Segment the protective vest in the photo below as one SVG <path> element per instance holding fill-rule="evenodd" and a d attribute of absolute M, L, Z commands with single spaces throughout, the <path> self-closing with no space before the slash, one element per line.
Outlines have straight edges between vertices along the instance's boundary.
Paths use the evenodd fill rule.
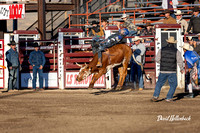
<path fill-rule="evenodd" d="M 177 56 L 177 49 L 173 46 L 172 45 L 174 44 L 168 44 L 167 46 L 162 48 L 161 51 L 161 58 L 160 71 L 176 71 L 177 67 L 176 54 Z"/>

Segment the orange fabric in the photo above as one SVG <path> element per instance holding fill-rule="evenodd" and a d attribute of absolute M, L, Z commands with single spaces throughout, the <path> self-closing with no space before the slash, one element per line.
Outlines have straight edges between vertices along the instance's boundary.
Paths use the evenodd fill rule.
<path fill-rule="evenodd" d="M 100 37 L 104 36 L 104 32 L 101 26 L 100 27 L 100 32 L 96 33 L 92 28 L 92 32 L 94 36 L 97 35 L 98 36 L 102 36 Z"/>

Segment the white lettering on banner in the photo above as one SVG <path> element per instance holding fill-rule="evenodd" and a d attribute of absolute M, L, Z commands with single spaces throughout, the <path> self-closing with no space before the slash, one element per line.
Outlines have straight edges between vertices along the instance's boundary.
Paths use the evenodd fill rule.
<path fill-rule="evenodd" d="M 23 4 L 14 4 L 10 5 L 0 5 L 0 20 L 13 19 L 23 19 L 25 16 L 25 5 Z"/>
<path fill-rule="evenodd" d="M 94 75 L 91 75 L 84 80 L 80 82 L 76 81 L 76 78 L 79 72 L 66 72 L 65 83 L 66 88 L 88 88 L 89 85 L 92 79 L 92 76 Z M 104 75 L 102 76 L 95 82 L 94 87 L 105 87 L 105 77 Z"/>
<path fill-rule="evenodd" d="M 44 88 L 45 87 L 49 87 L 53 88 L 53 87 L 57 88 L 58 86 L 58 84 L 57 73 L 53 72 L 55 73 L 43 73 Z M 33 73 L 21 73 L 21 87 L 26 88 L 31 88 L 32 86 Z M 37 79 L 36 86 L 39 87 L 39 77 L 37 74 Z"/>
<path fill-rule="evenodd" d="M 91 48 L 91 45 L 83 44 L 85 45 L 72 45 L 71 48 Z"/>

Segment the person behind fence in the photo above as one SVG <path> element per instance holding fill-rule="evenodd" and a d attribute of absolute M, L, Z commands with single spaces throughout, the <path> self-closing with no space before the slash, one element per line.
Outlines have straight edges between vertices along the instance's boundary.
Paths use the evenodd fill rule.
<path fill-rule="evenodd" d="M 152 26 L 150 22 L 147 22 L 144 29 L 142 31 L 141 36 L 151 36 L 155 34 L 155 29 L 154 31 L 153 24 Z M 146 38 L 145 41 L 145 43 L 149 43 L 154 41 L 153 40 L 149 38 Z"/>
<path fill-rule="evenodd" d="M 200 33 L 200 20 L 199 7 L 197 6 L 196 5 L 193 9 L 193 15 L 190 20 L 189 23 L 187 31 L 186 35 L 187 34 L 192 30 L 192 32 L 190 33 L 196 34 Z"/>
<path fill-rule="evenodd" d="M 102 28 L 99 24 L 100 23 L 96 21 L 92 21 L 92 25 L 91 23 L 92 27 L 89 33 L 89 36 L 93 36 L 102 37 L 104 36 L 104 32 Z"/>
<path fill-rule="evenodd" d="M 34 43 L 33 45 L 34 49 L 35 50 L 31 52 L 29 57 L 29 61 L 30 63 L 33 67 L 33 77 L 32 84 L 33 88 L 35 91 L 38 90 L 37 88 L 36 90 L 36 86 L 37 72 L 39 75 L 39 90 L 44 90 L 43 87 L 43 68 L 45 64 L 46 60 L 45 59 L 44 53 L 43 52 L 39 50 L 39 46 L 38 43 Z"/>
<path fill-rule="evenodd" d="M 184 18 L 183 20 L 182 15 L 183 13 L 179 10 L 177 10 L 175 14 L 176 16 L 176 20 L 177 24 L 180 24 L 181 26 L 181 31 L 183 35 L 186 34 L 188 27 L 188 23 Z"/>
<path fill-rule="evenodd" d="M 196 40 L 194 37 L 192 43 L 195 53 L 196 51 L 199 56 L 200 54 L 200 33 L 197 34 L 198 38 Z"/>
<path fill-rule="evenodd" d="M 18 53 L 16 49 L 16 45 L 15 41 L 11 41 L 8 45 L 11 47 L 6 53 L 6 59 L 9 73 L 8 84 L 8 90 L 5 92 L 9 92 L 8 91 L 17 89 L 17 75 L 19 66 L 20 66 Z"/>
<path fill-rule="evenodd" d="M 109 48 L 118 43 L 126 36 L 130 33 L 129 32 L 128 29 L 124 28 L 123 29 L 119 29 L 119 34 L 114 34 L 110 36 L 106 39 L 104 40 L 97 38 L 93 38 L 93 48 L 94 46 L 95 48 L 94 43 L 97 44 L 94 42 L 99 42 L 98 47 L 98 49 L 97 47 L 95 52 L 93 49 L 93 53 L 96 53 L 97 51 L 98 55 L 98 60 L 97 67 L 101 67 L 102 66 L 102 62 L 101 60 L 102 56 L 102 52 L 107 48 Z"/>
<path fill-rule="evenodd" d="M 162 86 L 164 85 L 167 79 L 168 79 L 169 84 L 170 88 L 168 92 L 167 96 L 165 100 L 168 102 L 170 102 L 174 100 L 172 99 L 176 89 L 177 85 L 177 73 L 176 75 L 177 67 L 177 63 L 180 68 L 182 74 L 184 72 L 183 65 L 183 60 L 180 51 L 176 48 L 175 48 L 174 44 L 178 43 L 177 42 L 174 38 L 174 37 L 170 36 L 168 40 L 166 40 L 168 44 L 160 50 L 158 52 L 155 59 L 158 64 L 159 62 L 160 66 L 160 72 L 153 96 L 151 100 L 151 101 L 156 102 L 160 101 L 158 100 Z"/>
<path fill-rule="evenodd" d="M 175 9 L 176 10 L 178 3 L 179 5 L 178 0 L 162 0 L 162 7 L 163 9 L 167 9 L 171 11 L 171 17 L 176 18 L 174 14 Z"/>
<path fill-rule="evenodd" d="M 144 44 L 139 42 L 143 39 L 137 36 L 134 36 L 136 37 L 131 40 L 134 42 L 134 43 L 132 47 L 131 48 L 133 52 L 132 56 L 133 60 L 131 58 L 131 64 L 132 62 L 131 67 L 131 76 L 130 81 L 134 83 L 134 88 L 136 88 L 136 83 L 138 78 L 139 84 L 139 90 L 143 90 L 144 86 L 143 75 L 143 66 L 145 62 L 145 53 L 146 49 Z M 137 79 L 136 77 L 137 74 Z"/>
<path fill-rule="evenodd" d="M 193 52 L 193 47 L 188 43 L 184 43 L 184 45 L 182 47 L 184 51 L 184 55 L 186 62 L 186 85 L 188 86 L 186 86 L 189 91 L 189 94 L 184 97 L 189 98 L 194 98 L 193 90 L 193 86 L 196 87 L 198 87 L 198 80 L 200 75 L 199 71 L 200 69 L 199 56 L 194 50 Z"/>
<path fill-rule="evenodd" d="M 165 24 L 177 24 L 176 19 L 174 19 L 174 18 L 170 16 L 171 12 L 171 11 L 167 9 L 164 11 L 165 17 L 165 18 L 163 22 Z"/>

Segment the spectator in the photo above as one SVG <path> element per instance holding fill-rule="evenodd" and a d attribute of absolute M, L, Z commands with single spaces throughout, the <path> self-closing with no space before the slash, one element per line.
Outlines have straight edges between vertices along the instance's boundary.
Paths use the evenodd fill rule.
<path fill-rule="evenodd" d="M 145 26 L 145 30 L 144 28 L 141 34 L 141 36 L 147 36 L 154 35 L 154 28 L 153 30 L 152 26 L 150 22 L 147 22 Z"/>
<path fill-rule="evenodd" d="M 176 20 L 172 17 L 170 15 L 171 11 L 167 9 L 167 10 L 164 11 L 165 15 L 165 18 L 163 22 L 165 24 L 177 24 Z"/>
<path fill-rule="evenodd" d="M 193 40 L 192 43 L 193 41 L 192 45 L 194 49 L 195 53 L 196 51 L 199 56 L 200 54 L 200 33 L 197 34 L 198 38 L 199 39 L 193 39 Z"/>
<path fill-rule="evenodd" d="M 188 33 L 187 32 L 188 24 L 186 20 L 182 18 L 182 12 L 179 10 L 177 10 L 176 14 L 175 12 L 176 18 L 177 25 L 178 24 L 182 25 L 181 26 L 181 30 L 182 34 Z"/>
<path fill-rule="evenodd" d="M 129 36 L 133 36 L 137 34 L 137 28 L 136 27 L 132 22 L 127 14 L 123 14 L 121 17 L 121 19 L 125 22 L 121 25 L 119 26 L 124 27 L 128 29 L 129 31 Z M 129 38 L 130 44 L 132 42 L 132 38 Z"/>
<path fill-rule="evenodd" d="M 36 90 L 36 86 L 37 72 L 39 75 L 39 90 L 44 90 L 43 87 L 43 68 L 45 64 L 46 60 L 45 59 L 44 53 L 43 52 L 39 50 L 39 46 L 38 43 L 34 43 L 33 46 L 35 50 L 30 53 L 29 60 L 30 63 L 33 67 L 33 78 L 32 85 L 34 90 L 36 91 L 37 89 Z"/>
<path fill-rule="evenodd" d="M 198 8 L 197 6 L 193 8 L 193 16 L 191 17 L 187 31 L 187 35 L 189 31 L 190 32 L 191 29 L 193 34 L 197 34 L 200 33 L 200 20 L 199 7 Z"/>
<path fill-rule="evenodd" d="M 91 23 L 92 27 L 91 30 L 89 34 L 89 36 L 93 36 L 102 37 L 104 36 L 104 33 L 102 27 L 98 24 L 100 23 L 96 21 L 92 21 L 92 25 Z"/>
<path fill-rule="evenodd" d="M 171 11 L 171 17 L 176 18 L 176 16 L 174 14 L 174 9 L 176 9 L 178 4 L 178 0 L 162 0 L 162 8 L 166 10 L 167 9 Z"/>
<path fill-rule="evenodd" d="M 154 97 L 150 100 L 157 103 L 160 93 L 160 91 L 162 87 L 166 81 L 168 78 L 168 80 L 170 87 L 170 88 L 167 95 L 166 101 L 168 102 L 173 101 L 172 98 L 177 86 L 177 77 L 176 73 L 177 69 L 177 63 L 180 68 L 182 74 L 183 72 L 183 60 L 180 51 L 175 48 L 174 45 L 177 41 L 174 40 L 174 37 L 171 37 L 167 40 L 166 40 L 168 44 L 167 45 L 167 46 L 162 48 L 162 49 L 158 51 L 156 58 L 156 62 L 159 63 L 160 63 L 160 72 L 153 96 Z"/>
<path fill-rule="evenodd" d="M 199 56 L 194 50 L 193 52 L 193 47 L 189 45 L 191 44 L 187 43 L 184 43 L 183 47 L 182 47 L 184 51 L 184 56 L 187 63 L 186 68 L 187 71 L 186 76 L 186 80 L 188 91 L 189 89 L 189 94 L 184 97 L 191 98 L 195 97 L 194 96 L 193 92 L 192 85 L 198 85 L 198 76 L 195 75 L 199 72 L 195 72 L 197 69 L 197 67 L 199 63 Z"/>
<path fill-rule="evenodd" d="M 18 53 L 16 49 L 16 45 L 15 41 L 12 41 L 8 44 L 11 48 L 6 52 L 6 57 L 7 65 L 9 73 L 8 84 L 8 90 L 5 92 L 9 92 L 8 91 L 17 89 L 17 75 L 19 66 L 20 66 Z"/>
<path fill-rule="evenodd" d="M 134 88 L 136 88 L 136 80 L 137 82 L 136 76 L 136 74 L 139 82 L 139 90 L 143 90 L 144 86 L 143 77 L 143 73 L 142 66 L 144 65 L 145 61 L 145 51 L 146 49 L 143 43 L 141 43 L 139 42 L 143 39 L 137 36 L 134 37 L 132 41 L 134 42 L 134 45 L 131 47 L 133 52 L 133 59 L 131 67 L 131 80 L 134 84 Z"/>

